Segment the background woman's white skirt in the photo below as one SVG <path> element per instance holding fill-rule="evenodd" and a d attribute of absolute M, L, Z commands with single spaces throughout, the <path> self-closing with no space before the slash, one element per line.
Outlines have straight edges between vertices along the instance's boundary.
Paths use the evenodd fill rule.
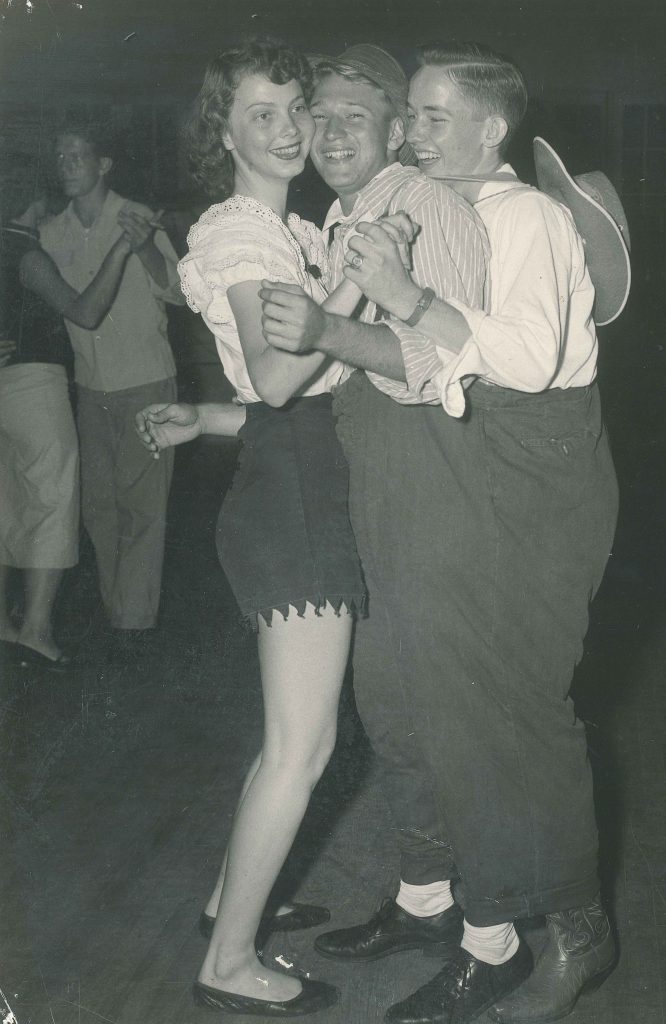
<path fill-rule="evenodd" d="M 27 363 L 0 368 L 0 563 L 20 568 L 68 568 L 78 561 L 79 505 L 79 467 L 78 444 L 69 396 L 66 373 L 62 366 L 43 363 Z"/>

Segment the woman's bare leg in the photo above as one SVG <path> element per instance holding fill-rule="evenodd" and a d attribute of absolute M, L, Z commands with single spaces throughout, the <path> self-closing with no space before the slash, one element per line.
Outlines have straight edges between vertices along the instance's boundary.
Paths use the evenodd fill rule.
<path fill-rule="evenodd" d="M 229 851 L 225 850 L 222 865 L 214 888 L 205 907 L 205 913 L 210 917 L 216 917 L 219 907 L 220 898 L 225 878 L 228 855 Z M 245 777 L 239 798 L 236 813 L 242 802 L 253 778 L 261 762 L 261 750 L 253 762 Z M 272 910 L 276 917 L 289 913 L 293 905 L 287 902 L 282 902 Z"/>
<path fill-rule="evenodd" d="M 352 619 L 345 611 L 338 616 L 328 604 L 318 615 L 310 607 L 302 618 L 292 611 L 285 622 L 275 613 L 271 628 L 259 621 L 259 653 L 264 698 L 265 730 L 261 759 L 237 812 L 228 849 L 228 861 L 216 924 L 198 980 L 206 985 L 257 998 L 284 1001 L 295 997 L 301 990 L 300 980 L 268 969 L 257 958 L 254 942 L 264 907 L 306 811 L 310 796 L 330 757 L 335 743 L 338 701 L 348 658 Z"/>
<path fill-rule="evenodd" d="M 211 917 L 216 917 L 218 911 L 220 899 L 226 873 L 226 869 L 228 856 L 228 851 L 226 849 L 219 875 L 214 889 L 209 899 L 204 912 Z M 237 815 L 248 789 L 261 762 L 261 750 L 254 760 L 245 778 L 238 802 L 236 813 Z"/>

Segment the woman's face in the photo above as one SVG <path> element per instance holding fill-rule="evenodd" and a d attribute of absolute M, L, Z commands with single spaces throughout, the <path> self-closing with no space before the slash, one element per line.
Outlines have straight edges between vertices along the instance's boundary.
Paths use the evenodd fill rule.
<path fill-rule="evenodd" d="M 273 84 L 262 74 L 250 74 L 243 77 L 237 87 L 228 121 L 228 129 L 224 136 L 224 145 L 231 151 L 237 173 L 266 180 L 290 180 L 303 170 L 314 132 L 314 123 L 306 104 L 301 84 L 295 79 L 284 85 Z"/>

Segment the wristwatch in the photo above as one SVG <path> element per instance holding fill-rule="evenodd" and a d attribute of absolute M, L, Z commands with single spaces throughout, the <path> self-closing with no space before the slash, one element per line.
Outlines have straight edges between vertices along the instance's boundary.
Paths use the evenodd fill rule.
<path fill-rule="evenodd" d="M 409 317 L 402 322 L 411 327 L 416 325 L 430 306 L 435 296 L 434 292 L 430 287 L 424 288 L 415 308 Z"/>

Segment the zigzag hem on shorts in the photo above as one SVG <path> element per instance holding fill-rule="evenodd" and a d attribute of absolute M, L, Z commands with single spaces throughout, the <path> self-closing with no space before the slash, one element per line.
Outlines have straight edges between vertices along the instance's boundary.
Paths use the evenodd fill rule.
<path fill-rule="evenodd" d="M 258 627 L 258 616 L 262 617 L 267 626 L 271 626 L 274 612 L 279 612 L 286 622 L 291 609 L 295 610 L 299 617 L 304 617 L 308 605 L 312 606 L 318 616 L 328 603 L 332 606 L 336 615 L 340 615 L 343 606 L 354 616 L 363 617 L 366 612 L 366 604 L 367 600 L 365 595 L 338 594 L 332 595 L 318 593 L 295 600 L 265 608 L 261 608 L 256 612 L 247 613 L 244 617 L 256 631 Z"/>

